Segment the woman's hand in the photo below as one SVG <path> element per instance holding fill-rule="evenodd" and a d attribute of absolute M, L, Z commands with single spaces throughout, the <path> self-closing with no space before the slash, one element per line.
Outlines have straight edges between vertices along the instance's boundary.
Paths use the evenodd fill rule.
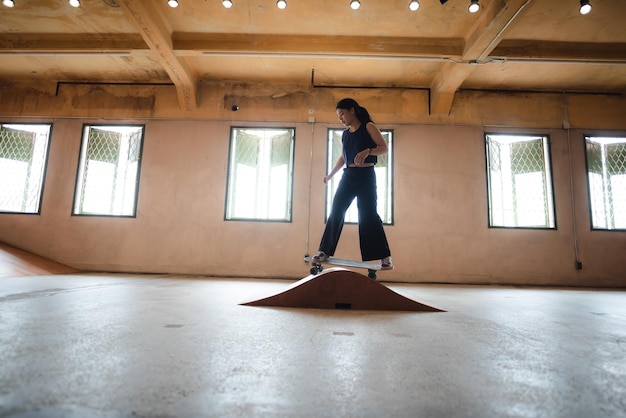
<path fill-rule="evenodd" d="M 355 158 L 354 159 L 354 163 L 357 165 L 362 165 L 365 161 L 365 160 L 370 154 L 370 149 L 368 148 L 356 154 Z"/>

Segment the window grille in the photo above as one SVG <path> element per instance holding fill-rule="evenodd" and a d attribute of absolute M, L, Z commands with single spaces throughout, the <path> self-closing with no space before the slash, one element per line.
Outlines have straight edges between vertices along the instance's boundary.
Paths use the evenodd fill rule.
<path fill-rule="evenodd" d="M 0 129 L 0 212 L 31 214 L 40 214 L 45 172 L 47 162 L 51 124 L 1 124 Z"/>
<path fill-rule="evenodd" d="M 292 217 L 292 199 L 293 169 L 295 128 L 231 128 L 230 151 L 225 219 L 232 220 L 291 221 Z"/>
<path fill-rule="evenodd" d="M 134 217 L 136 213 L 136 209 L 144 126 L 94 125 L 84 125 L 83 135 L 74 203 L 73 215 L 90 215 Z"/>
<path fill-rule="evenodd" d="M 489 227 L 499 227 L 541 228 L 552 229 L 556 228 L 549 150 L 549 141 L 547 136 L 486 134 L 487 176 L 488 181 L 489 215 Z"/>
<path fill-rule="evenodd" d="M 591 212 L 591 221 L 592 229 L 611 230 L 626 230 L 626 138 L 608 137 L 595 137 L 585 136 L 587 172 L 588 176 L 588 189 Z"/>
<path fill-rule="evenodd" d="M 384 224 L 393 224 L 393 218 L 393 130 L 380 130 L 387 144 L 388 152 L 379 156 L 375 169 L 377 184 L 377 210 L 380 217 Z M 328 139 L 327 172 L 331 171 L 337 160 L 342 154 L 342 136 L 344 129 L 328 129 Z M 335 194 L 344 171 L 340 171 L 331 179 L 327 188 L 326 203 L 326 219 L 330 214 L 333 197 Z M 346 213 L 345 220 L 346 223 L 358 223 L 358 212 L 356 199 L 354 200 Z"/>

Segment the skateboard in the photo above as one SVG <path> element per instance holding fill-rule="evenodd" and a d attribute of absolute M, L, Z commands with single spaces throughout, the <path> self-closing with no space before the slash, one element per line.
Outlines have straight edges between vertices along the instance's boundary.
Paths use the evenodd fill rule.
<path fill-rule="evenodd" d="M 328 259 L 322 262 L 318 263 L 311 263 L 310 274 L 315 275 L 323 271 L 323 265 L 326 264 L 338 266 L 368 269 L 368 277 L 374 280 L 377 278 L 376 272 L 381 270 L 381 265 L 377 264 L 341 259 L 330 257 Z M 309 256 L 304 257 L 304 261 L 310 264 L 313 257 Z"/>

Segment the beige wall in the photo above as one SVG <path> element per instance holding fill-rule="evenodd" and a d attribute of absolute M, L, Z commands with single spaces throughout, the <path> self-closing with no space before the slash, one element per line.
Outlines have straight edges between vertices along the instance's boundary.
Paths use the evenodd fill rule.
<path fill-rule="evenodd" d="M 174 273 L 223 276 L 299 278 L 309 274 L 301 256 L 315 251 L 324 226 L 324 186 L 326 130 L 339 127 L 333 107 L 339 97 L 353 96 L 369 109 L 381 128 L 394 129 L 394 225 L 386 228 L 397 270 L 379 275 L 382 280 L 415 282 L 495 283 L 626 286 L 626 232 L 590 231 L 583 140 L 583 134 L 626 134 L 626 102 L 622 96 L 458 92 L 450 117 L 428 116 L 428 93 L 423 90 L 378 90 L 306 89 L 283 86 L 288 95 L 273 99 L 277 86 L 236 86 L 214 85 L 201 88 L 198 111 L 183 113 L 178 110 L 173 87 L 65 86 L 57 92 L 16 87 L 0 89 L 0 122 L 53 122 L 53 129 L 41 215 L 0 214 L 0 241 L 80 269 L 102 271 Z M 484 132 L 542 133 L 550 135 L 558 230 L 488 229 L 484 144 Z M 224 209 L 230 125 L 296 127 L 293 223 L 224 222 Z M 136 219 L 71 216 L 82 123 L 145 123 L 145 140 Z M 358 259 L 358 238 L 355 225 L 346 225 L 337 255 Z M 584 269 L 575 270 L 575 242 Z M 316 123 L 307 123 L 311 109 Z M 230 110 L 232 103 L 240 106 L 238 113 Z"/>

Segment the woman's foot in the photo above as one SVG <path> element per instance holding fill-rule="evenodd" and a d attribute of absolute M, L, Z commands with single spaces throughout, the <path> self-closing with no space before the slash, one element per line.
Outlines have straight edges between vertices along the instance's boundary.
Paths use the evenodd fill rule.
<path fill-rule="evenodd" d="M 313 264 L 316 263 L 320 263 L 326 261 L 329 257 L 329 255 L 328 255 L 322 251 L 318 251 L 318 253 L 314 255 L 311 259 L 311 263 Z"/>
<path fill-rule="evenodd" d="M 381 261 L 381 270 L 391 270 L 394 268 L 391 256 L 390 256 L 383 258 Z"/>

